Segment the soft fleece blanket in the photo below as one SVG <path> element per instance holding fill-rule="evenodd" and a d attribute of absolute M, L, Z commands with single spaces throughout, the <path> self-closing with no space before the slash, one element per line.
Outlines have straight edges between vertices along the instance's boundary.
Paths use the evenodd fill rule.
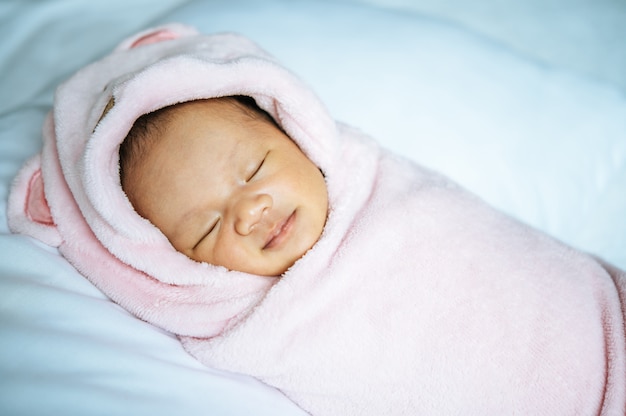
<path fill-rule="evenodd" d="M 44 127 L 42 152 L 27 163 L 17 177 L 8 203 L 11 230 L 29 234 L 53 246 L 102 291 L 136 316 L 178 335 L 187 350 L 205 364 L 230 371 L 249 374 L 277 388 L 313 415 L 517 414 L 550 415 L 623 415 L 626 411 L 626 357 L 625 334 L 626 274 L 501 214 L 444 177 L 381 149 L 360 131 L 334 122 L 309 88 L 248 39 L 232 34 L 201 36 L 191 28 L 175 24 L 148 30 L 126 40 L 110 55 L 78 72 L 58 89 L 53 110 Z M 136 214 L 119 185 L 118 146 L 139 115 L 176 102 L 236 94 L 251 95 L 324 172 L 331 207 L 324 232 L 317 244 L 282 276 L 270 279 L 195 262 L 175 251 L 160 231 Z"/>

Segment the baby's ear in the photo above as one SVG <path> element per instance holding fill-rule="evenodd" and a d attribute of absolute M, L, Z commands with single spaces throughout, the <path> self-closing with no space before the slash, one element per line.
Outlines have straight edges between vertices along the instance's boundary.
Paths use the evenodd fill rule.
<path fill-rule="evenodd" d="M 62 240 L 52 217 L 44 192 L 44 186 L 41 171 L 41 162 L 40 155 L 36 155 L 23 166 L 14 181 L 9 197 L 8 212 L 8 223 L 12 232 L 29 235 L 40 240 L 49 245 L 57 247 L 61 244 Z"/>
<path fill-rule="evenodd" d="M 148 29 L 135 34 L 122 41 L 115 49 L 117 51 L 122 50 L 126 50 L 145 45 L 176 39 L 183 37 L 197 35 L 199 32 L 193 27 L 175 23 L 173 23 Z"/>

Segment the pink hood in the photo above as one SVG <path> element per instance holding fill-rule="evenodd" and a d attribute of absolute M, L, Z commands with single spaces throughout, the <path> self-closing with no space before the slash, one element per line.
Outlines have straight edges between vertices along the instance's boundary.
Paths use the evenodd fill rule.
<path fill-rule="evenodd" d="M 197 99 L 233 95 L 249 95 L 274 118 L 328 178 L 332 178 L 341 145 L 335 123 L 309 88 L 250 40 L 234 34 L 201 35 L 190 27 L 173 24 L 148 30 L 123 41 L 113 53 L 79 71 L 58 88 L 53 109 L 44 126 L 44 145 L 40 155 L 35 156 L 23 169 L 16 180 L 10 199 L 9 222 L 12 231 L 28 234 L 58 248 L 72 264 L 113 300 L 143 319 L 181 335 L 200 337 L 212 336 L 245 314 L 261 299 L 276 279 L 260 277 L 196 262 L 177 252 L 159 230 L 135 212 L 119 185 L 118 148 L 134 122 L 141 115 L 171 104 Z M 328 181 L 329 195 L 343 192 Z"/>

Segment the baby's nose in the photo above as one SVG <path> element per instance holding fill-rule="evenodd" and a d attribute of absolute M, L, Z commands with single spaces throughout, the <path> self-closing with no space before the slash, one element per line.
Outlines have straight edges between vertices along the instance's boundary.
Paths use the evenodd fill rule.
<path fill-rule="evenodd" d="M 262 193 L 250 196 L 243 196 L 236 202 L 235 209 L 235 230 L 241 235 L 247 235 L 251 233 L 255 225 L 256 225 L 262 220 L 264 213 L 272 207 L 273 201 L 270 195 Z"/>

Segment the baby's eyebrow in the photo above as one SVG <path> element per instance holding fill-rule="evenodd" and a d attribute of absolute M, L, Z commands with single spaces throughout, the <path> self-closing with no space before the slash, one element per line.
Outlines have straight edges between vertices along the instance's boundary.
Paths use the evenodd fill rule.
<path fill-rule="evenodd" d="M 235 158 L 241 154 L 240 148 L 244 147 L 244 140 L 237 140 L 234 146 L 232 146 L 230 153 L 227 159 L 228 160 L 235 160 Z"/>

